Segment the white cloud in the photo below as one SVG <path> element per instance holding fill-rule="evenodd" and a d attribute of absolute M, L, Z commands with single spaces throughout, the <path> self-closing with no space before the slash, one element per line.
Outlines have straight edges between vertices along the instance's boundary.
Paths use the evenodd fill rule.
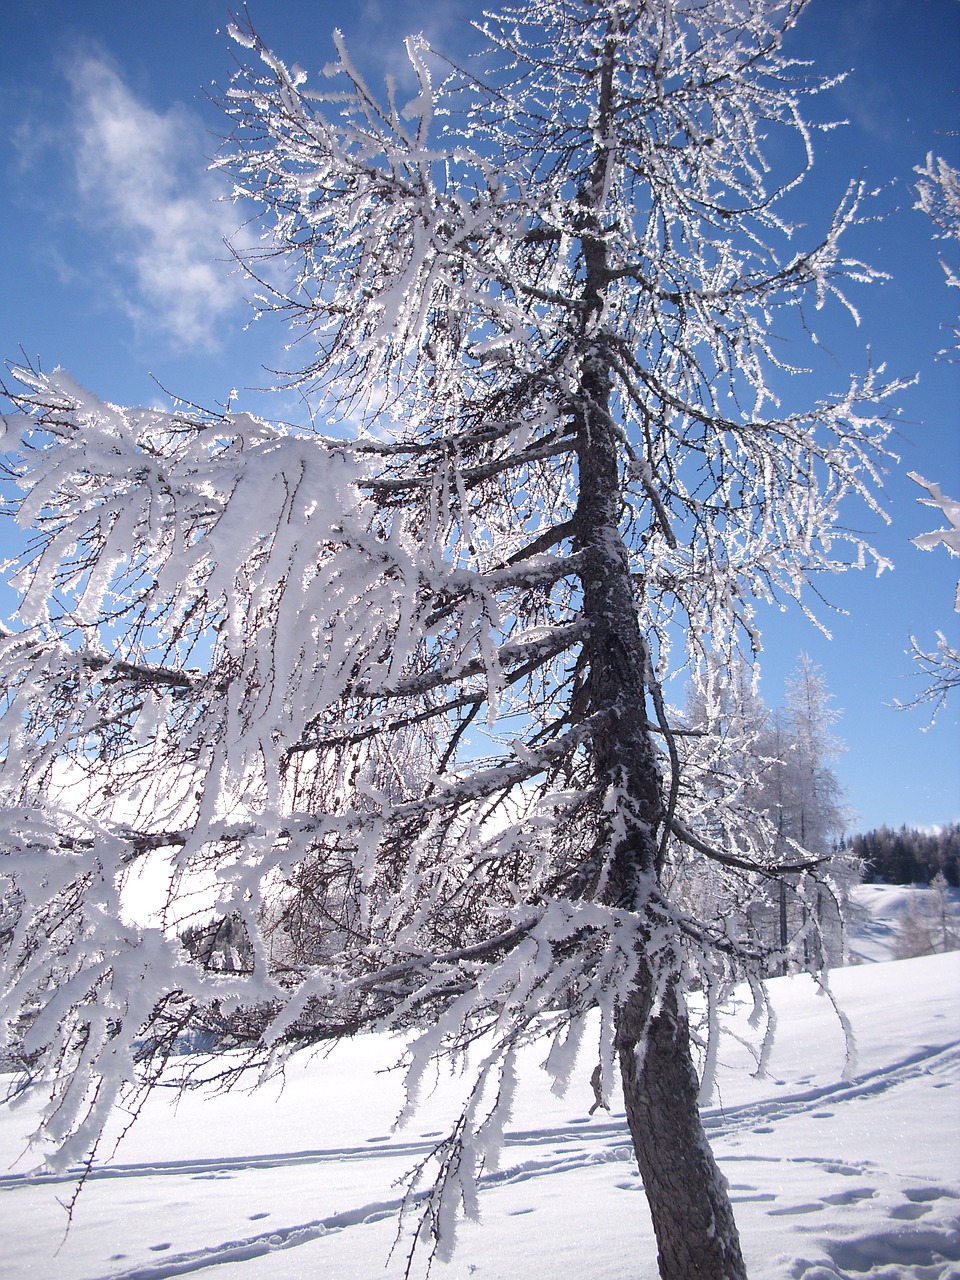
<path fill-rule="evenodd" d="M 182 345 L 215 346 L 218 325 L 242 297 L 242 280 L 234 270 L 223 241 L 237 230 L 237 209 L 217 199 L 226 191 L 223 182 L 205 167 L 211 139 L 195 116 L 178 104 L 161 115 L 139 100 L 107 61 L 88 55 L 70 70 L 75 97 L 76 171 L 85 214 L 109 229 L 121 262 L 134 274 L 134 296 L 124 296 L 124 303 L 139 322 L 166 329 Z"/>

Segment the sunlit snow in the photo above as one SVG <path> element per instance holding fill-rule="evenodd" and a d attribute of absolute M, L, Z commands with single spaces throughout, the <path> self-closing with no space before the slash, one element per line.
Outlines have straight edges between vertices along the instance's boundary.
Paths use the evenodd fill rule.
<path fill-rule="evenodd" d="M 97 1166 L 80 1194 L 67 1238 L 64 1203 L 74 1190 L 70 1179 L 29 1179 L 22 1145 L 32 1117 L 15 1108 L 0 1121 L 2 1211 L 0 1217 L 0 1272 L 19 1280 L 159 1280 L 216 1271 L 217 1280 L 361 1280 L 402 1278 L 410 1241 L 402 1235 L 391 1258 L 402 1175 L 428 1150 L 452 1112 L 457 1080 L 440 1078 L 407 1128 L 391 1130 L 402 1096 L 400 1075 L 381 1071 L 398 1049 L 382 1037 L 365 1036 L 289 1070 L 285 1086 L 219 1096 L 158 1091 L 112 1160 Z M 831 1003 L 806 975 L 771 982 L 779 1029 L 765 1079 L 754 1078 L 755 1061 L 748 1046 L 729 1038 L 720 1054 L 718 1103 L 704 1110 L 706 1128 L 731 1186 L 751 1280 L 960 1280 L 960 953 L 857 966 L 833 971 L 830 990 L 856 1032 L 857 1067 L 844 1082 L 845 1040 Z M 634 1280 L 655 1275 L 655 1248 L 622 1112 L 587 1114 L 593 1101 L 587 1050 L 565 1098 L 555 1098 L 529 1055 L 499 1171 L 482 1179 L 480 1223 L 464 1225 L 454 1261 L 434 1266 L 435 1280 Z M 876 925 L 891 891 L 866 887 Z"/>

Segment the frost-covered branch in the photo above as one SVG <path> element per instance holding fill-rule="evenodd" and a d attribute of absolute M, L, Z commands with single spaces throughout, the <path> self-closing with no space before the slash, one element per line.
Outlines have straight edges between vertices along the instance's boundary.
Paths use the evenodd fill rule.
<path fill-rule="evenodd" d="M 926 214 L 936 229 L 936 238 L 954 242 L 953 248 L 960 239 L 960 171 L 949 164 L 941 157 L 934 157 L 932 153 L 928 153 L 925 166 L 915 169 L 920 178 L 916 188 L 918 198 L 915 208 Z M 955 260 L 941 259 L 941 264 L 948 287 L 960 288 L 960 267 Z M 958 343 L 940 353 L 945 357 L 955 358 Z M 960 324 L 950 326 L 960 344 Z"/>
<path fill-rule="evenodd" d="M 924 689 L 905 706 L 911 707 L 926 704 L 932 706 L 932 717 L 936 716 L 946 699 L 960 684 L 960 652 L 942 632 L 938 632 L 936 648 L 931 651 L 920 644 L 915 637 L 910 637 L 914 660 L 927 683 Z M 947 527 L 922 534 L 912 540 L 915 546 L 926 551 L 942 546 L 953 556 L 960 555 L 960 502 L 944 495 L 937 484 L 929 482 L 915 472 L 909 472 L 908 477 L 926 491 L 929 496 L 917 500 L 923 505 L 936 509 L 946 518 Z M 960 581 L 958 581 L 953 608 L 960 612 Z"/>

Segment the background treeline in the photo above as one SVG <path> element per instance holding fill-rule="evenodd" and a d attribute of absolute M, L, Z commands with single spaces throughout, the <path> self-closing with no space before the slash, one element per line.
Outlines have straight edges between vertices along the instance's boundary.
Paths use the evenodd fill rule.
<path fill-rule="evenodd" d="M 847 844 L 847 850 L 863 861 L 863 879 L 865 883 L 916 884 L 929 885 L 938 874 L 942 874 L 950 887 L 960 888 L 960 823 L 952 823 L 935 832 L 917 830 L 905 827 L 895 830 L 885 827 L 852 837 Z"/>

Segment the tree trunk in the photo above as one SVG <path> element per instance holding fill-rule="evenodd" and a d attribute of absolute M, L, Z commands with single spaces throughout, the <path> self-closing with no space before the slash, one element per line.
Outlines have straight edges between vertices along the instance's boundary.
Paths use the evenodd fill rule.
<path fill-rule="evenodd" d="M 660 873 L 658 839 L 664 819 L 662 778 L 646 712 L 648 658 L 639 624 L 633 579 L 618 525 L 622 497 L 616 439 L 602 415 L 586 413 L 578 453 L 580 489 L 577 517 L 578 543 L 585 567 L 581 576 L 584 616 L 590 621 L 590 633 L 584 647 L 587 670 L 585 689 L 588 710 L 602 718 L 592 740 L 597 781 L 619 793 L 617 814 L 602 833 L 608 859 L 605 899 L 644 918 Z M 620 1011 L 618 1045 L 628 1121 L 657 1236 L 661 1280 L 747 1280 L 726 1184 L 712 1157 L 699 1117 L 697 1076 L 692 1063 L 688 1023 L 675 986 L 670 987 L 653 1018 L 653 978 L 650 964 L 641 956 L 640 981 Z M 587 363 L 583 379 L 586 403 L 607 410 L 609 391 L 606 369 Z"/>
<path fill-rule="evenodd" d="M 613 151 L 607 139 L 615 133 L 614 75 L 622 18 L 612 18 L 597 77 L 597 135 L 600 139 L 590 182 L 581 195 L 584 208 L 581 242 L 585 272 L 582 297 L 580 395 L 577 407 L 579 490 L 575 522 L 582 561 L 583 613 L 591 628 L 583 650 L 588 673 L 585 683 L 588 710 L 602 718 L 592 742 L 597 781 L 619 793 L 617 817 L 602 833 L 607 849 L 606 901 L 644 917 L 660 872 L 659 834 L 665 819 L 659 759 L 647 717 L 648 653 L 639 625 L 635 582 L 619 525 L 624 503 L 619 435 L 611 411 L 612 357 L 605 347 L 603 324 L 608 276 L 608 232 L 602 233 L 597 211 L 605 203 Z M 675 985 L 670 985 L 652 1019 L 654 982 L 651 963 L 641 954 L 638 982 L 619 1012 L 617 1038 L 628 1122 L 657 1237 L 661 1280 L 747 1280 L 726 1184 L 711 1154 L 699 1116 L 697 1076 L 692 1063 L 688 1022 Z"/>
<path fill-rule="evenodd" d="M 673 985 L 669 988 L 657 1013 L 650 1019 L 651 1000 L 648 974 L 619 1015 L 618 1046 L 627 1119 L 657 1238 L 661 1280 L 746 1280 L 746 1273 L 726 1182 L 712 1155 L 700 1118 L 698 1106 L 698 1082 L 691 1058 L 688 1022 Z"/>

